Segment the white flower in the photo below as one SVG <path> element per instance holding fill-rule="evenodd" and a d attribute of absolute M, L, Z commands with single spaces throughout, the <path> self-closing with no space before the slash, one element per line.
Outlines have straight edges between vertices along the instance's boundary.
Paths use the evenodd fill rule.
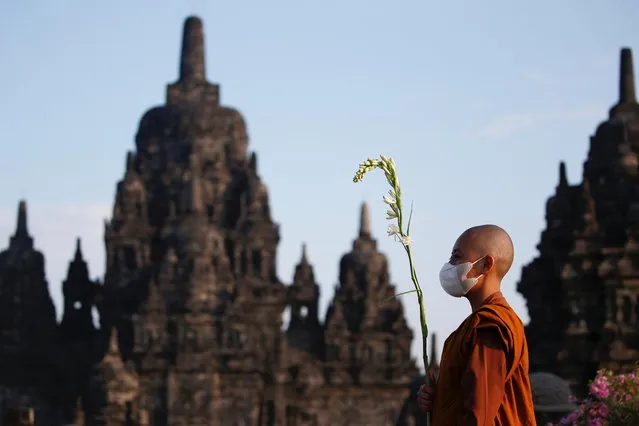
<path fill-rule="evenodd" d="M 401 233 L 399 228 L 396 224 L 392 224 L 388 226 L 387 231 L 388 236 L 394 237 L 396 241 L 400 239 L 401 237 Z"/>
<path fill-rule="evenodd" d="M 393 210 L 392 209 L 387 211 L 387 215 L 386 219 L 389 220 L 396 219 L 398 217 L 397 213 Z"/>
<path fill-rule="evenodd" d="M 395 206 L 397 203 L 397 199 L 395 193 L 391 190 L 390 192 L 389 190 L 389 195 L 384 195 L 383 198 L 384 202 L 390 206 Z"/>
<path fill-rule="evenodd" d="M 388 226 L 387 231 L 388 236 L 392 237 L 397 241 L 401 241 L 404 246 L 409 246 L 413 241 L 411 237 L 409 236 L 402 235 L 402 234 L 399 227 L 395 224 L 392 224 Z"/>

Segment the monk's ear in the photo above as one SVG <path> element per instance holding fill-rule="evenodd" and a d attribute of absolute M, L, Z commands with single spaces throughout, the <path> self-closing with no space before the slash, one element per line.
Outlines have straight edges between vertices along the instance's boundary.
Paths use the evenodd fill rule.
<path fill-rule="evenodd" d="M 487 255 L 485 258 L 483 263 L 482 274 L 488 274 L 495 266 L 495 259 L 492 255 Z"/>

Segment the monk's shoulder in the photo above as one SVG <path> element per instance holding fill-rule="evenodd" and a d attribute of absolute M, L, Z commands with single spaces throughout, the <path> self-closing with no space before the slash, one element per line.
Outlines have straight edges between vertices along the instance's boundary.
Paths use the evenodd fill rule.
<path fill-rule="evenodd" d="M 497 300 L 494 302 L 483 305 L 477 312 L 477 327 L 496 325 L 501 326 L 505 325 L 513 329 L 521 329 L 523 332 L 523 323 L 519 317 L 509 304 L 503 298 Z"/>
<path fill-rule="evenodd" d="M 508 369 L 523 367 L 527 372 L 527 348 L 524 325 L 522 321 L 506 301 L 502 298 L 501 300 L 496 300 L 481 307 L 476 313 L 474 333 L 475 341 L 480 340 L 489 345 L 502 347 L 506 353 Z"/>
<path fill-rule="evenodd" d="M 462 322 L 455 331 L 452 332 L 446 340 L 444 344 L 444 352 L 459 355 L 463 355 L 468 345 L 472 343 L 478 322 L 477 318 L 473 315 L 471 315 Z"/>
<path fill-rule="evenodd" d="M 524 339 L 525 333 L 523 323 L 514 311 L 505 301 L 502 303 L 498 302 L 484 305 L 477 312 L 477 316 L 475 324 L 475 329 L 477 333 L 494 335 L 498 335 L 506 347 L 518 346 L 520 340 Z"/>

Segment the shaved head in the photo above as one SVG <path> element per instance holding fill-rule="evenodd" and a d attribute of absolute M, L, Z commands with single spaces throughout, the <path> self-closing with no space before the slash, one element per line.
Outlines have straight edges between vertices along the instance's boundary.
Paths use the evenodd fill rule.
<path fill-rule="evenodd" d="M 457 263 L 469 261 L 473 262 L 481 258 L 491 256 L 494 260 L 494 268 L 497 278 L 501 280 L 511 268 L 514 257 L 514 248 L 512 240 L 506 231 L 500 227 L 495 225 L 483 225 L 470 228 L 463 232 L 457 240 L 453 249 L 453 256 L 451 259 L 456 256 L 460 259 Z"/>

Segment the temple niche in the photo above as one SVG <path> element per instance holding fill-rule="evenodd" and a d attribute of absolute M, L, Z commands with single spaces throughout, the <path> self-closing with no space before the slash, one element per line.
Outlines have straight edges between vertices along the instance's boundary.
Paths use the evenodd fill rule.
<path fill-rule="evenodd" d="M 326 426 L 336 424 L 392 425 L 417 371 L 409 352 L 412 339 L 399 299 L 380 304 L 396 291 L 390 281 L 387 258 L 377 250 L 366 205 L 361 208 L 359 233 L 350 252 L 341 257 L 338 288 L 323 323 L 319 316 L 320 289 L 305 245 L 290 286 L 280 282 L 276 269 L 280 230 L 272 218 L 268 188 L 260 177 L 257 155 L 249 151 L 245 119 L 238 110 L 221 104 L 220 85 L 208 81 L 205 70 L 204 35 L 201 19 L 189 17 L 184 24 L 178 80 L 166 87 L 166 103 L 146 110 L 139 122 L 134 150 L 125 154 L 123 179 L 117 183 L 111 217 L 103 223 L 107 267 L 103 280 L 92 280 L 78 239 L 63 285 L 64 307 L 61 324 L 57 324 L 44 272 L 44 256 L 34 249 L 27 227 L 26 203 L 20 202 L 17 227 L 8 249 L 0 254 L 0 403 L 0 426 L 16 419 L 35 425 L 120 426 Z M 283 310 L 292 311 L 288 329 L 282 330 Z"/>
<path fill-rule="evenodd" d="M 565 164 L 560 164 L 558 183 L 554 194 L 546 203 L 546 225 L 538 245 L 539 255 L 523 269 L 518 291 L 527 299 L 530 321 L 527 327 L 531 370 L 555 373 L 568 381 L 575 391 L 581 392 L 600 367 L 622 372 L 633 368 L 639 357 L 639 167 L 639 106 L 636 99 L 631 49 L 623 48 L 621 52 L 618 102 L 610 109 L 608 119 L 601 123 L 590 140 L 590 149 L 584 165 L 582 183 L 572 184 L 568 183 Z"/>

